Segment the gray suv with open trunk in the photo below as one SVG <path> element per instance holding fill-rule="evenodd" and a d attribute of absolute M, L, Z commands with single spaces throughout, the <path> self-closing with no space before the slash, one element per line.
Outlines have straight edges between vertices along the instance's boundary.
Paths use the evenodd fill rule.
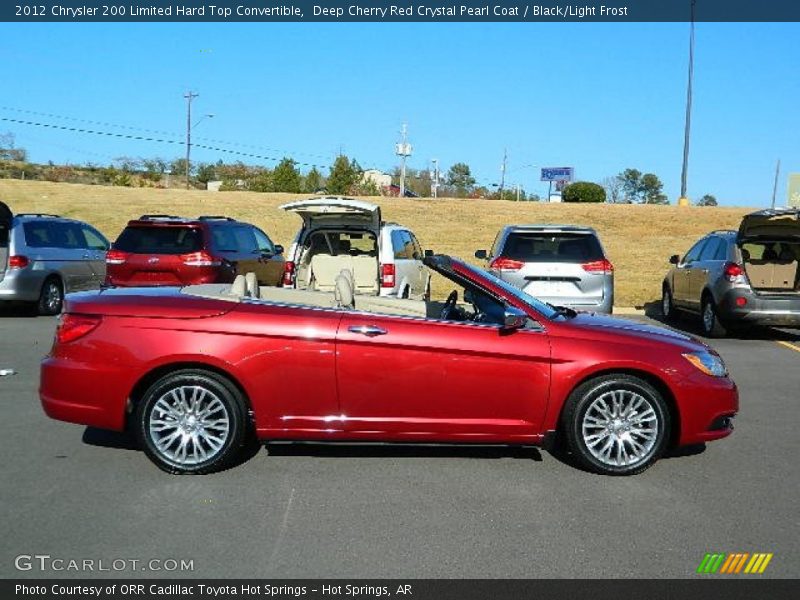
<path fill-rule="evenodd" d="M 800 209 L 768 209 L 751 213 L 743 218 L 738 231 L 713 231 L 694 244 L 684 256 L 674 255 L 669 259 L 673 266 L 664 279 L 662 287 L 662 313 L 670 320 L 680 311 L 698 314 L 704 334 L 709 337 L 721 337 L 731 329 L 752 325 L 800 327 Z"/>

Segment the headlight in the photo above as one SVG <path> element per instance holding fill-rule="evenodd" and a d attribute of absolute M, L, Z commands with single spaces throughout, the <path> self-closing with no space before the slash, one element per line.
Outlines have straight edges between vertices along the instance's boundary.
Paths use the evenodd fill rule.
<path fill-rule="evenodd" d="M 701 351 L 697 352 L 682 354 L 691 364 L 704 373 L 710 376 L 719 377 L 724 377 L 728 374 L 725 364 L 719 356 L 706 351 Z"/>

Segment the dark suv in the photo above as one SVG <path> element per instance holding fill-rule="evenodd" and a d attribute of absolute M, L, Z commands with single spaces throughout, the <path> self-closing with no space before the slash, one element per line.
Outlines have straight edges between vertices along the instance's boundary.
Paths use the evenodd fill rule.
<path fill-rule="evenodd" d="M 703 333 L 709 337 L 723 336 L 732 328 L 754 325 L 800 327 L 800 209 L 768 209 L 745 215 L 738 231 L 715 231 L 705 236 L 692 246 L 684 256 L 674 255 L 669 259 L 673 266 L 665 277 L 662 288 L 662 313 L 669 319 L 673 318 L 678 310 L 699 314 Z"/>
<path fill-rule="evenodd" d="M 116 286 L 181 286 L 205 283 L 231 283 L 236 275 L 254 271 L 260 285 L 274 286 L 280 284 L 284 268 L 283 247 L 274 244 L 264 232 L 253 225 L 222 216 L 202 216 L 196 219 L 190 219 L 167 215 L 144 215 L 138 219 L 130 221 L 106 255 L 107 274 L 106 284 Z"/>

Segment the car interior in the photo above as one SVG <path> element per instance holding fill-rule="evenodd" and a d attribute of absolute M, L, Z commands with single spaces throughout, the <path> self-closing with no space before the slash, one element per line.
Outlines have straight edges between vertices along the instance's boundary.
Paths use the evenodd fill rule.
<path fill-rule="evenodd" d="M 742 245 L 741 252 L 744 267 L 753 289 L 758 289 L 788 292 L 795 292 L 800 291 L 800 244 L 783 241 L 765 241 L 761 242 L 749 242 Z"/>
<path fill-rule="evenodd" d="M 333 292 L 336 285 L 336 278 L 343 269 L 352 273 L 354 285 L 357 293 L 376 294 L 379 288 L 379 273 L 377 241 L 375 235 L 370 232 L 338 231 L 333 230 L 316 230 L 306 237 L 301 248 L 297 269 L 297 284 L 299 289 Z"/>
<path fill-rule="evenodd" d="M 341 309 L 379 314 L 415 317 L 450 321 L 502 325 L 504 320 L 505 305 L 479 288 L 465 288 L 453 283 L 457 288 L 452 290 L 445 301 L 387 298 L 359 293 L 355 285 L 353 272 L 348 269 L 341 269 L 335 278 L 334 287 L 329 291 L 258 286 L 254 273 L 238 275 L 231 284 L 203 284 L 184 287 L 181 292 L 191 295 L 235 302 L 246 300 L 259 300 L 274 303 Z"/>

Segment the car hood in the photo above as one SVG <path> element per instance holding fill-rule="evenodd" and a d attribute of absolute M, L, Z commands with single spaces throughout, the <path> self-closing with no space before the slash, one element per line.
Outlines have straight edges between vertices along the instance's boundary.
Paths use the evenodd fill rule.
<path fill-rule="evenodd" d="M 646 341 L 660 342 L 679 346 L 691 350 L 708 349 L 707 345 L 693 336 L 666 328 L 621 318 L 593 313 L 579 313 L 565 323 L 571 328 L 576 328 L 590 332 L 606 333 L 640 339 Z"/>
<path fill-rule="evenodd" d="M 787 208 L 785 209 L 768 209 L 754 212 L 743 217 L 738 233 L 738 241 L 759 238 L 779 239 L 786 238 L 800 240 L 800 208 Z"/>

